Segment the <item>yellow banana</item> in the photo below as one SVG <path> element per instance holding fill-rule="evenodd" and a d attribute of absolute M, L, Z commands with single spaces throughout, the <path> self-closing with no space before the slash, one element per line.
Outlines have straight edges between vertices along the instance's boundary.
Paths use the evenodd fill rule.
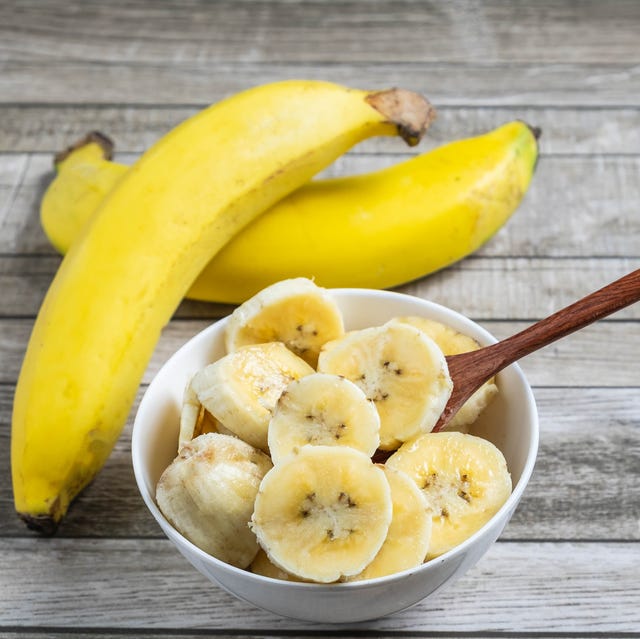
<path fill-rule="evenodd" d="M 366 136 L 399 134 L 412 144 L 422 135 L 433 114 L 430 105 L 420 95 L 400 90 L 373 92 L 359 91 L 324 82 L 287 81 L 254 88 L 221 101 L 182 123 L 147 151 L 109 193 L 64 258 L 39 311 L 20 372 L 14 400 L 11 451 L 15 509 L 30 527 L 52 533 L 73 499 L 103 466 L 126 420 L 138 386 L 161 331 L 193 281 L 212 256 L 243 226 Z"/>
<path fill-rule="evenodd" d="M 96 131 L 90 133 L 69 148 L 55 156 L 54 164 L 57 172 L 56 177 L 46 190 L 41 203 L 41 224 L 51 244 L 61 253 L 66 253 L 89 219 L 109 193 L 130 168 L 112 161 L 113 143 L 109 138 Z"/>
<path fill-rule="evenodd" d="M 517 208 L 531 180 L 538 155 L 537 131 L 516 120 L 483 135 L 455 142 L 383 170 L 360 176 L 312 181 L 280 201 L 233 238 L 204 268 L 187 295 L 200 300 L 240 303 L 275 281 L 300 276 L 313 277 L 321 287 L 355 286 L 384 288 L 398 285 L 438 270 L 466 256 L 487 241 Z M 93 210 L 88 205 L 91 198 L 99 203 L 98 192 L 110 178 L 117 181 L 129 168 L 97 157 L 98 147 L 89 161 L 72 153 L 59 166 L 59 174 L 43 200 L 42 223 L 52 243 L 64 251 L 60 237 L 69 245 Z M 88 195 L 78 194 L 77 182 L 95 169 L 96 186 Z"/>

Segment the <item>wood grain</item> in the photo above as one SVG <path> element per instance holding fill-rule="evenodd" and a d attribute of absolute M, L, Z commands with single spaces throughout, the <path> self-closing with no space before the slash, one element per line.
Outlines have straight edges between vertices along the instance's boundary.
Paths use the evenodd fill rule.
<path fill-rule="evenodd" d="M 95 127 L 115 138 L 118 160 L 129 164 L 165 132 L 206 105 L 255 84 L 294 77 L 325 79 L 368 88 L 402 86 L 428 94 L 440 113 L 424 144 L 410 150 L 397 139 L 370 139 L 324 173 L 342 175 L 386 166 L 453 139 L 478 134 L 514 118 L 542 127 L 541 156 L 532 186 L 516 216 L 472 258 L 399 289 L 450 306 L 477 320 L 500 339 L 640 266 L 640 2 L 463 0 L 190 0 L 149 3 L 145 0 L 81 1 L 4 0 L 0 5 L 0 636 L 12 639 L 172 637 L 372 637 L 640 639 L 640 529 L 637 522 L 640 505 L 640 305 L 636 305 L 525 358 L 520 364 L 532 383 L 540 415 L 541 435 L 537 464 L 522 501 L 500 540 L 466 576 L 408 611 L 380 621 L 343 627 L 297 623 L 256 610 L 214 587 L 187 564 L 164 537 L 137 494 L 130 461 L 131 418 L 104 469 L 73 506 L 56 539 L 37 539 L 13 514 L 9 462 L 11 405 L 19 367 L 34 317 L 60 260 L 39 228 L 39 201 L 51 177 L 51 155 Z M 135 403 L 162 362 L 183 342 L 233 307 L 184 301 L 163 334 Z"/>
<path fill-rule="evenodd" d="M 640 7 L 631 0 L 604 5 L 594 1 L 543 3 L 459 0 L 451 2 L 408 0 L 277 2 L 189 0 L 185 2 L 163 2 L 150 11 L 144 0 L 110 2 L 108 9 L 98 3 L 77 1 L 56 4 L 22 0 L 4 1 L 0 21 L 0 53 L 32 63 L 64 64 L 76 60 L 103 64 L 118 62 L 132 67 L 144 64 L 202 63 L 209 66 L 229 62 L 259 62 L 271 65 L 290 60 L 352 66 L 367 62 L 467 64 L 478 59 L 487 64 L 519 65 L 532 62 L 592 64 L 640 61 L 635 27 L 640 15 Z"/>
<path fill-rule="evenodd" d="M 437 118 L 422 143 L 413 150 L 408 150 L 405 144 L 394 138 L 375 138 L 362 142 L 357 148 L 364 153 L 401 154 L 416 153 L 454 139 L 481 134 L 508 121 L 520 119 L 542 129 L 541 148 L 543 156 L 562 154 L 576 155 L 589 154 L 636 154 L 640 148 L 640 107 L 606 108 L 541 106 L 533 107 L 527 104 L 510 107 L 491 106 L 487 107 L 448 106 L 437 103 Z M 0 104 L 0 152 L 47 153 L 43 159 L 32 158 L 44 172 L 51 170 L 51 156 L 88 132 L 97 128 L 109 135 L 116 143 L 117 159 L 128 163 L 173 127 L 206 106 L 208 101 L 189 105 L 146 105 L 92 104 L 84 105 Z M 6 160 L 0 155 L 0 166 Z"/>
<path fill-rule="evenodd" d="M 478 321 L 492 321 L 506 319 L 532 322 L 549 314 L 640 266 L 640 258 L 604 258 L 570 259 L 486 257 L 476 254 L 448 268 L 416 281 L 396 288 L 397 291 L 419 296 L 452 308 Z M 0 288 L 3 292 L 3 299 L 0 305 L 0 319 L 34 318 L 42 300 L 60 262 L 60 258 L 52 255 L 0 256 Z M 230 305 L 184 300 L 173 317 L 181 319 L 216 319 L 229 314 L 234 307 Z M 640 319 L 640 308 L 636 305 L 616 313 L 615 321 Z"/>
<path fill-rule="evenodd" d="M 95 64 L 89 61 L 33 62 L 13 59 L 3 64 L 3 72 L 0 76 L 0 95 L 9 103 L 40 103 L 44 94 L 47 104 L 117 103 L 122 104 L 208 104 L 253 86 L 297 77 L 334 82 L 371 89 L 381 89 L 396 86 L 423 93 L 437 106 L 513 106 L 632 107 L 637 106 L 636 96 L 640 90 L 640 67 L 634 63 L 581 65 L 569 63 L 544 64 L 494 66 L 472 61 L 465 65 L 421 64 L 404 66 L 393 63 L 366 63 L 350 66 L 282 62 L 271 65 L 256 63 L 211 64 L 207 62 L 176 62 L 165 65 L 141 62 L 134 65 L 121 62 Z M 87 77 L 100 77 L 100 83 L 87 83 Z"/>
<path fill-rule="evenodd" d="M 3 624 L 11 626 L 29 618 L 32 624 L 64 629 L 78 626 L 77 609 L 82 609 L 82 628 L 134 628 L 140 621 L 140 609 L 145 609 L 144 627 L 148 629 L 184 630 L 202 628 L 223 632 L 233 629 L 242 632 L 313 633 L 332 628 L 330 624 L 311 624 L 282 619 L 247 605 L 209 583 L 186 562 L 167 540 L 126 539 L 117 540 L 71 539 L 40 539 L 36 545 L 31 539 L 0 539 L 0 556 L 4 577 L 0 585 L 0 616 Z M 388 618 L 350 626 L 351 630 L 400 633 L 471 633 L 478 628 L 491 628 L 505 632 L 559 632 L 569 627 L 573 633 L 610 633 L 634 631 L 640 622 L 640 609 L 634 605 L 640 595 L 637 574 L 640 551 L 639 544 L 608 542 L 601 543 L 533 542 L 496 543 L 476 567 L 455 583 L 408 610 Z M 96 571 L 96 557 L 105 559 Z"/>

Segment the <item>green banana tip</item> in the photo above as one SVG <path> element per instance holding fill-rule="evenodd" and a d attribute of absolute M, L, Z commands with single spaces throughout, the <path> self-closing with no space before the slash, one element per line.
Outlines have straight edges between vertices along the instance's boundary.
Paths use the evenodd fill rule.
<path fill-rule="evenodd" d="M 54 167 L 56 167 L 77 150 L 92 143 L 98 144 L 102 150 L 103 156 L 105 160 L 113 160 L 114 143 L 109 137 L 99 131 L 94 130 L 88 133 L 80 139 L 63 150 L 54 156 Z"/>

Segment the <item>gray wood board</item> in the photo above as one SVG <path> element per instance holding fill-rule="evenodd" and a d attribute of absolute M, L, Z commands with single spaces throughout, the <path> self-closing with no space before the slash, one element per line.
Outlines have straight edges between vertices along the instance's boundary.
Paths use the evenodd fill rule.
<path fill-rule="evenodd" d="M 486 107 L 450 106 L 436 104 L 437 117 L 420 145 L 411 150 L 400 140 L 392 138 L 376 138 L 362 142 L 357 148 L 362 153 L 415 154 L 455 139 L 481 134 L 512 120 L 522 120 L 542 130 L 541 151 L 543 156 L 558 154 L 640 154 L 640 106 L 614 108 L 602 107 L 555 107 L 522 105 L 510 107 L 492 106 Z M 0 103 L 0 152 L 46 152 L 43 159 L 35 158 L 31 161 L 43 171 L 51 168 L 51 154 L 61 150 L 90 131 L 98 128 L 115 141 L 117 160 L 130 163 L 138 155 L 172 128 L 208 105 L 204 103 L 187 105 L 165 105 L 73 104 L 43 105 L 39 103 L 13 105 Z M 0 167 L 11 160 L 0 157 Z"/>
<path fill-rule="evenodd" d="M 3 3 L 0 15 L 0 54 L 32 63 L 59 65 L 84 61 L 98 65 L 118 62 L 134 68 L 142 65 L 175 66 L 181 63 L 197 63 L 206 66 L 230 62 L 260 62 L 271 65 L 293 59 L 326 65 L 379 62 L 408 65 L 415 62 L 465 64 L 474 59 L 486 64 L 517 65 L 530 62 L 595 64 L 640 61 L 635 27 L 640 17 L 640 7 L 632 0 L 603 3 L 593 1 L 551 2 L 518 2 L 458 0 L 452 2 L 411 0 L 280 2 L 190 0 L 186 2 L 162 2 L 149 11 L 144 0 L 112 2 L 108 7 L 86 2 L 44 3 L 10 0 Z"/>
<path fill-rule="evenodd" d="M 136 628 L 178 630 L 204 628 L 219 631 L 314 634 L 333 627 L 328 624 L 311 624 L 284 619 L 256 609 L 215 587 L 193 569 L 167 540 L 131 539 L 111 540 L 55 539 L 0 539 L 0 559 L 4 578 L 0 584 L 0 624 L 11 626 L 30 620 L 31 625 L 60 628 Z M 503 632 L 561 632 L 569 627 L 573 633 L 635 633 L 640 623 L 640 609 L 636 604 L 640 595 L 637 573 L 640 557 L 640 544 L 620 542 L 529 542 L 496 543 L 479 563 L 461 579 L 408 610 L 382 620 L 347 626 L 348 630 L 365 630 L 386 633 L 436 632 L 471 633 L 480 628 Z"/>

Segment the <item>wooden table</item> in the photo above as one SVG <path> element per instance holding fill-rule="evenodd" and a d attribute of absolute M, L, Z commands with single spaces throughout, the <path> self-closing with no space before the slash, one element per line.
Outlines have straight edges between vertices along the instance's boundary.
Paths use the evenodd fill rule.
<path fill-rule="evenodd" d="M 118 160 L 129 162 L 175 124 L 213 101 L 258 83 L 294 77 L 321 78 L 370 89 L 396 85 L 424 92 L 438 108 L 439 117 L 423 145 L 411 151 L 395 140 L 369 141 L 337 162 L 328 173 L 343 174 L 377 168 L 449 140 L 480 133 L 516 117 L 542 128 L 541 157 L 530 193 L 513 219 L 477 254 L 446 270 L 400 289 L 459 309 L 502 338 L 618 277 L 640 267 L 640 3 L 464 1 L 379 0 L 171 2 L 106 2 L 3 0 L 0 9 L 0 633 L 5 637 L 385 636 L 404 637 L 640 637 L 640 305 L 633 306 L 526 359 L 521 365 L 533 384 L 541 419 L 541 445 L 537 466 L 523 502 L 497 544 L 464 578 L 405 612 L 379 621 L 346 627 L 298 623 L 256 610 L 211 585 L 180 557 L 145 510 L 135 486 L 130 459 L 130 423 L 100 476 L 75 504 L 55 538 L 40 538 L 26 530 L 14 515 L 10 483 L 9 445 L 12 396 L 28 335 L 44 293 L 60 261 L 38 225 L 39 201 L 52 175 L 52 154 L 97 127 L 115 139 Z M 169 353 L 231 307 L 184 302 L 164 333 L 144 380 L 146 384 Z"/>

